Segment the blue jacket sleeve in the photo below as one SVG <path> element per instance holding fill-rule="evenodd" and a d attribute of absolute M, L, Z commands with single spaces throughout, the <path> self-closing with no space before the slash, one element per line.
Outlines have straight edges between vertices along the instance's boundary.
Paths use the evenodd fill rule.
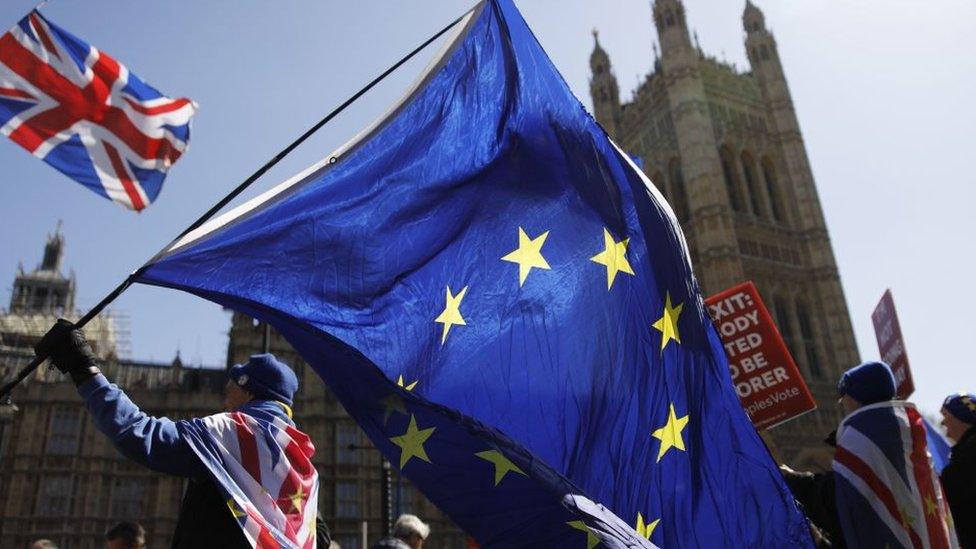
<path fill-rule="evenodd" d="M 184 477 L 200 477 L 206 475 L 206 470 L 193 451 L 180 435 L 176 423 L 166 417 L 158 418 L 150 416 L 139 409 L 118 386 L 109 382 L 104 375 L 99 374 L 79 387 L 78 391 L 84 400 L 97 428 L 106 435 L 124 456 L 155 471 Z"/>

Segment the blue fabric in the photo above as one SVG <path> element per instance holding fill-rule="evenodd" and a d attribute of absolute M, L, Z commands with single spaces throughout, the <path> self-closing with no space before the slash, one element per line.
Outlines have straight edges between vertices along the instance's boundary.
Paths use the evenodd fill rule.
<path fill-rule="evenodd" d="M 298 388 L 298 380 L 295 374 L 288 365 L 278 360 L 272 353 L 253 354 L 246 363 L 233 366 L 228 374 L 233 381 L 259 399 L 270 400 L 277 400 L 292 405 L 294 395 Z"/>
<path fill-rule="evenodd" d="M 402 463 L 402 473 L 483 546 L 528 545 L 586 547 L 589 532 L 565 524 L 579 520 L 601 532 L 588 515 L 561 503 L 565 494 L 577 494 L 601 504 L 631 525 L 654 522 L 650 540 L 670 547 L 717 546 L 809 547 L 807 527 L 767 450 L 747 418 L 732 387 L 724 351 L 704 309 L 678 227 L 667 207 L 573 96 L 510 0 L 489 1 L 428 80 L 383 124 L 332 163 L 233 223 L 158 259 L 139 275 L 140 282 L 182 289 L 272 323 L 320 375 L 377 446 L 398 467 L 405 452 L 397 442 L 411 430 L 424 431 L 427 460 L 415 456 Z M 523 270 L 509 255 L 524 244 L 544 238 L 540 252 L 549 266 Z M 475 454 L 496 450 L 520 469 L 496 479 L 493 463 Z M 605 251 L 608 241 L 628 262 L 609 285 Z M 667 305 L 676 319 L 677 338 L 664 338 L 662 318 Z M 447 325 L 444 314 L 452 300 L 463 321 Z M 667 424 L 678 430 L 673 445 L 663 446 Z"/>
<path fill-rule="evenodd" d="M 926 430 L 927 447 L 932 458 L 934 471 L 941 475 L 942 471 L 949 462 L 951 447 L 943 435 L 927 420 L 923 419 Z"/>
<path fill-rule="evenodd" d="M 883 362 L 872 361 L 863 363 L 848 370 L 843 374 L 838 384 L 838 392 L 841 396 L 847 395 L 856 400 L 863 405 L 867 405 L 890 400 L 895 396 L 896 385 L 894 377 L 889 366 Z"/>
<path fill-rule="evenodd" d="M 201 478 L 208 474 L 196 455 L 181 436 L 180 425 L 187 422 L 183 420 L 175 422 L 165 417 L 156 418 L 140 410 L 117 385 L 110 383 L 104 375 L 99 374 L 78 388 L 79 393 L 86 405 L 97 428 L 109 438 L 118 451 L 126 457 L 152 470 L 178 476 Z M 292 423 L 280 405 L 270 401 L 253 400 L 237 410 L 268 422 L 275 416 Z"/>
<path fill-rule="evenodd" d="M 943 408 L 956 418 L 965 423 L 972 425 L 976 425 L 976 393 L 960 393 L 946 398 L 943 404 Z"/>

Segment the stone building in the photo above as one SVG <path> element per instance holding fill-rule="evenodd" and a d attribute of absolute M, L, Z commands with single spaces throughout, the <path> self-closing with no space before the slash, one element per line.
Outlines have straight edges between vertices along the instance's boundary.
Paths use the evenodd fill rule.
<path fill-rule="evenodd" d="M 835 385 L 841 371 L 858 362 L 858 352 L 829 236 L 775 38 L 766 27 L 763 13 L 748 0 L 742 18 L 750 70 L 744 72 L 703 52 L 689 32 L 683 0 L 653 0 L 652 11 L 661 53 L 654 52 L 653 69 L 640 84 L 629 102 L 622 102 L 610 58 L 597 39 L 590 58 L 591 74 L 590 88 L 595 118 L 624 150 L 643 161 L 643 169 L 670 203 L 686 235 L 694 268 L 706 296 L 747 280 L 754 281 L 775 318 L 818 403 L 819 410 L 767 432 L 780 458 L 801 466 L 829 466 L 830 453 L 820 440 L 839 422 Z"/>

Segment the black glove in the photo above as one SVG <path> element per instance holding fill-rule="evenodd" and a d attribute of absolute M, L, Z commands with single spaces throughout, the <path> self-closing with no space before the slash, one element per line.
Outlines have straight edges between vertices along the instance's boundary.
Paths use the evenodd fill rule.
<path fill-rule="evenodd" d="M 59 319 L 55 324 L 34 347 L 36 355 L 46 354 L 53 364 L 62 372 L 70 375 L 75 384 L 79 386 L 99 373 L 96 356 L 81 330 L 77 329 L 72 323 L 64 319 Z"/>

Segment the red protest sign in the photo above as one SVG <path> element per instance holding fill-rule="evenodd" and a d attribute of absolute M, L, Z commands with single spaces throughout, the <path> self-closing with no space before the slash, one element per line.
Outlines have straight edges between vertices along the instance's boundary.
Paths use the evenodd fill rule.
<path fill-rule="evenodd" d="M 872 320 L 881 357 L 891 368 L 896 381 L 896 395 L 903 400 L 913 393 L 914 385 L 902 335 L 890 289 L 887 289 L 872 314 Z"/>
<path fill-rule="evenodd" d="M 726 290 L 705 300 L 710 315 L 719 333 L 728 358 L 731 376 L 743 407 L 757 429 L 766 429 L 815 409 L 816 404 L 792 357 L 762 301 L 754 284 L 750 281 Z"/>

